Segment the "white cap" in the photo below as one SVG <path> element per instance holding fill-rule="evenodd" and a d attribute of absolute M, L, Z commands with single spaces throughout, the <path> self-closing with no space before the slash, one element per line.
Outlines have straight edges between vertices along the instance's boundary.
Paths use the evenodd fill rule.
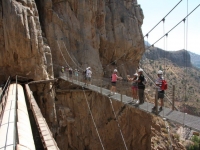
<path fill-rule="evenodd" d="M 90 67 L 86 68 L 89 69 L 90 69 Z"/>
<path fill-rule="evenodd" d="M 138 76 L 137 72 L 136 74 L 135 72 L 134 76 Z"/>
<path fill-rule="evenodd" d="M 138 68 L 138 72 L 143 72 L 143 69 L 141 67 L 139 70 Z"/>
<path fill-rule="evenodd" d="M 61 67 L 64 68 L 64 66 Z"/>
<path fill-rule="evenodd" d="M 114 69 L 114 72 L 118 72 L 117 69 Z"/>
<path fill-rule="evenodd" d="M 164 72 L 160 70 L 156 73 L 162 75 L 163 73 Z"/>

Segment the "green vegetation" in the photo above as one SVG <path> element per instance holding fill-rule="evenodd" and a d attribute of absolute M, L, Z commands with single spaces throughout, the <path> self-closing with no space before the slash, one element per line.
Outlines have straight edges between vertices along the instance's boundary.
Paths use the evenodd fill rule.
<path fill-rule="evenodd" d="M 192 137 L 192 141 L 194 144 L 189 146 L 187 149 L 188 150 L 199 150 L 200 138 L 199 137 L 195 135 L 195 136 Z"/>

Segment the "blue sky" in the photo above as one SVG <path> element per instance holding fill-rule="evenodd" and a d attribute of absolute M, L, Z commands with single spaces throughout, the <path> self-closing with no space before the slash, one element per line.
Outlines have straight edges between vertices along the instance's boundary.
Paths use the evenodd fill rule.
<path fill-rule="evenodd" d="M 158 40 L 158 39 L 164 35 L 164 31 L 167 32 L 171 29 L 182 20 L 187 14 L 187 1 L 188 3 L 188 13 L 189 13 L 196 7 L 200 4 L 200 0 L 183 0 L 180 2 L 180 0 L 138 0 L 138 4 L 140 4 L 144 14 L 144 18 L 142 27 L 143 35 L 145 35 L 175 6 L 179 2 L 181 3 L 165 18 L 165 23 L 161 22 L 151 33 L 149 33 L 148 39 L 145 36 L 145 40 L 147 40 L 151 44 L 152 44 Z M 188 34 L 187 35 L 187 40 L 184 40 L 184 23 L 180 23 L 177 27 L 170 32 L 167 38 L 162 39 L 157 43 L 154 45 L 157 47 L 167 50 L 171 51 L 183 49 L 185 48 L 186 49 L 197 54 L 200 54 L 200 5 L 189 17 L 185 22 L 185 29 L 186 29 L 187 23 L 188 21 L 188 30 L 186 30 Z M 188 41 L 186 42 L 183 41 Z"/>

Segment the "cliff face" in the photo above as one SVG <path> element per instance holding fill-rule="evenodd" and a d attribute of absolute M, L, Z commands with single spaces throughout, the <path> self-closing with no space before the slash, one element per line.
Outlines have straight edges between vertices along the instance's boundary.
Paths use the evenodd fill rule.
<path fill-rule="evenodd" d="M 38 0 L 37 3 L 43 28 L 52 51 L 52 54 L 54 66 L 54 73 L 57 74 L 60 65 L 70 66 L 73 68 L 85 69 L 87 66 L 91 66 L 95 75 L 100 75 L 110 69 L 109 64 L 114 61 L 115 67 L 118 66 L 122 73 L 124 68 L 121 64 L 125 62 L 126 67 L 132 67 L 131 71 L 136 67 L 141 56 L 144 51 L 143 38 L 141 30 L 141 26 L 143 19 L 143 15 L 139 5 L 135 4 L 132 4 L 132 0 L 121 1 L 121 0 L 110 1 L 106 0 L 95 0 L 91 1 L 85 0 L 73 0 L 75 1 L 68 0 L 64 1 L 56 0 L 48 0 L 40 1 Z"/>
<path fill-rule="evenodd" d="M 82 90 L 76 87 L 73 91 L 72 89 L 72 85 L 70 85 L 65 82 L 60 82 L 59 88 L 63 90 L 57 90 L 56 100 L 56 107 L 58 119 L 58 127 L 55 134 L 55 138 L 60 149 L 66 149 L 64 150 L 75 149 L 81 150 L 88 149 L 95 150 L 102 149 L 102 146 L 106 149 L 114 150 L 125 149 L 125 146 L 123 142 L 122 135 L 125 141 L 127 148 L 131 150 L 147 150 L 151 149 L 151 128 L 152 116 L 149 114 L 133 107 L 111 99 L 112 105 L 109 99 L 107 96 L 103 96 L 95 92 L 90 91 L 86 90 Z M 117 119 L 113 113 L 112 104 L 116 115 Z M 102 145 L 98 136 L 97 129 L 102 142 Z M 121 128 L 122 134 L 121 136 L 120 130 Z M 96 129 L 94 123 L 95 121 Z M 118 125 L 119 122 L 120 128 Z"/>
<path fill-rule="evenodd" d="M 0 21 L 0 49 L 1 47 L 0 56 L 0 64 L 1 80 L 5 80 L 9 75 L 13 76 L 18 75 L 24 76 L 30 79 L 38 80 L 43 79 L 53 78 L 52 61 L 50 49 L 46 43 L 45 45 L 43 38 L 37 8 L 34 1 L 28 0 L 17 0 L 19 1 L 11 0 L 2 0 L 0 3 L 0 12 L 1 16 Z"/>
<path fill-rule="evenodd" d="M 117 67 L 121 74 L 125 74 L 126 69 L 133 73 L 138 64 L 140 58 L 144 50 L 143 38 L 141 28 L 143 17 L 142 11 L 137 3 L 132 4 L 132 0 L 121 1 L 121 0 L 110 1 L 106 0 L 19 0 L 1 0 L 0 3 L 0 83 L 4 82 L 8 77 L 18 75 L 34 80 L 44 80 L 53 78 L 58 75 L 62 65 L 74 68 L 84 69 L 89 65 L 92 69 L 94 76 L 102 76 L 103 74 L 110 76 L 113 67 Z M 54 120 L 50 114 L 56 114 L 54 111 L 54 95 L 52 90 L 52 85 L 49 84 L 43 88 L 39 86 L 37 92 L 45 94 L 39 98 L 45 107 L 49 109 L 45 116 L 48 120 Z"/>

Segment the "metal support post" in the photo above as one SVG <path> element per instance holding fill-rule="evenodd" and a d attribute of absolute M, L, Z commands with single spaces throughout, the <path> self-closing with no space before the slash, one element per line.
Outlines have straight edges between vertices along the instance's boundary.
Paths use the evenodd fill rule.
<path fill-rule="evenodd" d="M 122 101 L 122 95 L 123 97 L 122 93 L 120 97 L 121 97 L 121 103 Z"/>
<path fill-rule="evenodd" d="M 156 115 L 158 115 L 158 87 L 156 87 L 155 102 L 156 111 Z"/>
<path fill-rule="evenodd" d="M 174 108 L 175 96 L 175 85 L 173 85 L 172 98 L 172 110 L 174 110 L 175 106 Z"/>

